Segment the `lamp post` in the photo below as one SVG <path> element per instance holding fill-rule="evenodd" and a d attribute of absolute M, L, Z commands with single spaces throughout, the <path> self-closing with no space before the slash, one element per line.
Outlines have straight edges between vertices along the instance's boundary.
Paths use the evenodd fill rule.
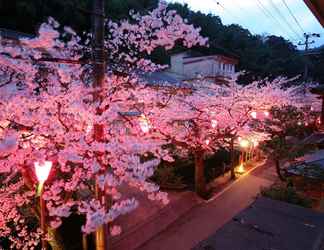
<path fill-rule="evenodd" d="M 45 236 L 47 230 L 46 229 L 46 217 L 45 212 L 46 214 L 45 202 L 42 197 L 43 193 L 43 188 L 46 181 L 47 180 L 52 167 L 52 162 L 48 161 L 43 161 L 45 162 L 35 162 L 34 165 L 36 175 L 38 183 L 37 190 L 37 196 L 39 196 L 40 202 L 40 224 L 42 232 Z M 47 243 L 43 235 L 41 242 L 41 248 L 42 250 L 46 250 L 47 248 Z"/>

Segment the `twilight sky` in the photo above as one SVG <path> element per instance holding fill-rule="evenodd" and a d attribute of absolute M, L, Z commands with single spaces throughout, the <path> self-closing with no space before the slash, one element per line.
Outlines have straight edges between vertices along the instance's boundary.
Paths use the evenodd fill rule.
<path fill-rule="evenodd" d="M 249 29 L 254 34 L 273 34 L 284 37 L 297 45 L 299 41 L 304 42 L 303 37 L 303 32 L 312 33 L 321 33 L 321 38 L 313 39 L 317 42 L 309 47 L 319 46 L 324 44 L 324 30 L 312 13 L 307 7 L 302 0 L 168 0 L 171 2 L 187 3 L 194 10 L 199 10 L 205 13 L 211 13 L 220 16 L 224 24 L 238 23 L 245 28 Z M 290 10 L 285 6 L 285 2 Z"/>

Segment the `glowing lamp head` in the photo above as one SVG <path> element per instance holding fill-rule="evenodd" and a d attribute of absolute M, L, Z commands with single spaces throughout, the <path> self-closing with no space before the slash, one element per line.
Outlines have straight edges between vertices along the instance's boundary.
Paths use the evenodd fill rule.
<path fill-rule="evenodd" d="M 250 114 L 253 119 L 256 119 L 257 117 L 257 112 L 256 111 L 252 111 Z"/>
<path fill-rule="evenodd" d="M 206 139 L 205 142 L 207 146 L 210 144 L 210 140 L 208 139 Z"/>
<path fill-rule="evenodd" d="M 243 148 L 245 148 L 249 147 L 250 144 L 248 140 L 244 139 L 241 139 L 239 143 L 241 144 L 239 145 Z"/>
<path fill-rule="evenodd" d="M 300 122 L 299 120 L 297 124 L 299 125 L 297 126 L 299 126 L 303 125 L 302 124 L 301 120 Z"/>
<path fill-rule="evenodd" d="M 216 128 L 218 124 L 217 120 L 213 120 L 215 119 L 211 120 L 211 126 L 212 128 Z"/>
<path fill-rule="evenodd" d="M 148 133 L 150 129 L 150 125 L 148 120 L 145 115 L 141 115 L 139 119 L 139 124 L 141 129 L 144 133 Z"/>
<path fill-rule="evenodd" d="M 34 164 L 36 176 L 39 183 L 45 183 L 48 177 L 52 167 L 52 162 L 48 161 L 43 161 L 45 162 L 35 162 Z"/>

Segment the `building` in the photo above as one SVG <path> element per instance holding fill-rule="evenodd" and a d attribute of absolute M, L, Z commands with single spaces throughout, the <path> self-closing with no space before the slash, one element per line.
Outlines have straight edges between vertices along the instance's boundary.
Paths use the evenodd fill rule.
<path fill-rule="evenodd" d="M 322 0 L 304 0 L 305 3 L 312 12 L 314 15 L 318 20 L 323 27 L 324 27 L 324 1 Z"/>
<path fill-rule="evenodd" d="M 218 83 L 230 78 L 235 74 L 235 68 L 238 63 L 238 59 L 231 57 L 223 55 L 212 55 L 204 56 L 200 54 L 195 53 L 191 51 L 184 52 L 178 53 L 171 55 L 170 62 L 170 67 L 168 71 L 173 74 L 180 79 L 187 82 L 194 81 L 200 79 L 207 80 L 211 82 Z"/>

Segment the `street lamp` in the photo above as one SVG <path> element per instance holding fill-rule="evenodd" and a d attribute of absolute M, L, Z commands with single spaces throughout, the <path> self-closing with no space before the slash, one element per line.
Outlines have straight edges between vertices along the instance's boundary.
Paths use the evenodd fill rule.
<path fill-rule="evenodd" d="M 40 221 L 41 229 L 44 235 L 45 235 L 46 231 L 45 216 L 45 202 L 42 196 L 43 194 L 43 190 L 44 184 L 48 178 L 50 172 L 52 167 L 52 162 L 48 161 L 43 161 L 45 162 L 36 162 L 34 163 L 35 173 L 38 181 L 37 192 L 37 196 L 39 196 L 40 200 Z M 41 242 L 42 250 L 48 249 L 47 248 L 47 244 L 45 239 L 43 235 Z"/>

